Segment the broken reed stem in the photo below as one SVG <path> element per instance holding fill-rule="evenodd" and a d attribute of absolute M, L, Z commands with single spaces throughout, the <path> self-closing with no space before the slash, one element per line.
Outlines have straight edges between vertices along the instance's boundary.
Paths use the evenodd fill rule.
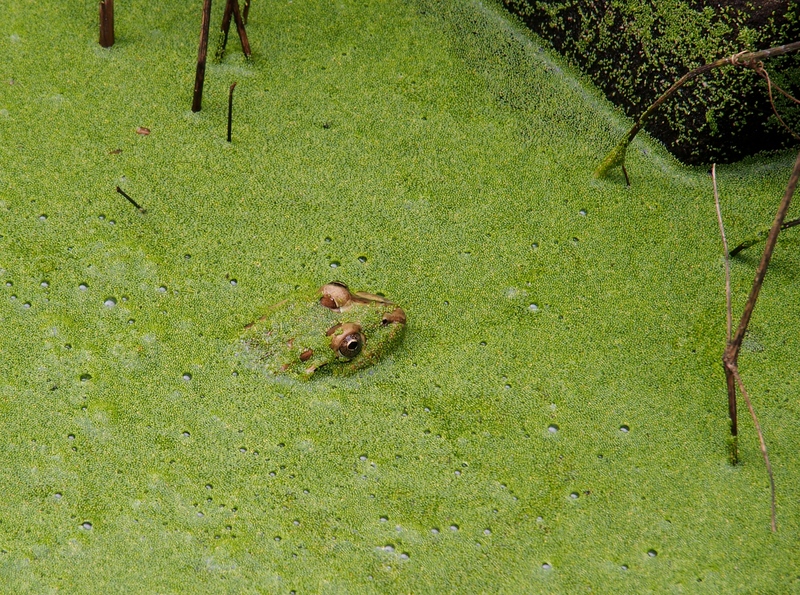
<path fill-rule="evenodd" d="M 248 20 L 248 16 L 251 3 L 251 0 L 245 0 L 243 9 L 242 14 L 242 18 L 244 25 L 246 25 Z"/>
<path fill-rule="evenodd" d="M 235 82 L 230 86 L 229 91 L 228 114 L 227 142 L 231 143 L 232 133 L 232 115 L 233 97 L 233 93 L 237 83 Z"/>
<path fill-rule="evenodd" d="M 194 89 L 192 108 L 192 112 L 199 112 L 201 109 L 204 80 L 208 43 L 211 8 L 211 0 L 204 0 L 201 25 L 201 31 L 197 62 L 196 77 Z"/>
<path fill-rule="evenodd" d="M 768 475 L 771 493 L 771 531 L 777 532 L 776 513 L 776 491 L 773 473 L 762 431 L 754 410 L 751 401 L 738 372 L 738 368 L 734 367 L 733 374 L 747 405 L 759 439 L 761 453 L 764 460 Z"/>
<path fill-rule="evenodd" d="M 117 185 L 116 191 L 129 201 L 140 213 L 145 214 L 147 213 L 146 209 L 145 209 L 140 205 L 131 197 L 118 186 Z"/>
<path fill-rule="evenodd" d="M 594 177 L 604 177 L 615 167 L 624 164 L 625 156 L 628 147 L 644 124 L 659 107 L 687 82 L 708 71 L 727 65 L 736 65 L 755 68 L 759 61 L 769 58 L 800 50 L 800 41 L 755 52 L 741 52 L 698 67 L 686 73 L 649 106 L 619 143 L 609 152 L 594 173 Z"/>
<path fill-rule="evenodd" d="M 114 15 L 113 11 L 114 5 L 114 0 L 100 0 L 99 5 L 99 43 L 102 47 L 107 48 L 112 47 L 115 41 L 114 32 Z"/>

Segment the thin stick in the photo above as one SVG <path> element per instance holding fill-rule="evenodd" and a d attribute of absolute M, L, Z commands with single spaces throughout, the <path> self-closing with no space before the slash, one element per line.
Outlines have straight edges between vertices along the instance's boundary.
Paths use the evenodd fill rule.
<path fill-rule="evenodd" d="M 728 65 L 737 65 L 756 69 L 759 61 L 769 58 L 800 50 L 800 41 L 755 52 L 741 52 L 698 67 L 686 73 L 665 92 L 641 115 L 633 126 L 612 151 L 607 154 L 603 161 L 594 172 L 595 177 L 603 177 L 614 167 L 624 164 L 625 156 L 628 147 L 644 124 L 656 110 L 680 88 L 687 82 L 710 70 Z"/>
<path fill-rule="evenodd" d="M 232 131 L 232 115 L 233 97 L 233 93 L 237 83 L 235 82 L 229 87 L 228 119 L 227 142 L 231 143 Z"/>
<path fill-rule="evenodd" d="M 205 70 L 207 54 L 209 29 L 211 9 L 211 0 L 204 0 L 201 27 L 201 31 L 197 63 L 196 76 L 192 107 L 192 112 L 199 112 L 201 109 Z"/>
<path fill-rule="evenodd" d="M 115 41 L 114 34 L 114 23 L 113 4 L 114 0 L 100 0 L 99 7 L 99 44 L 105 48 L 112 47 Z"/>
<path fill-rule="evenodd" d="M 734 338 L 726 351 L 726 355 L 733 364 L 737 361 L 738 353 L 758 296 L 780 231 L 800 176 L 800 152 L 794 165 L 791 175 L 771 228 L 762 257 L 758 267 L 751 291 Z"/>
<path fill-rule="evenodd" d="M 249 11 L 251 3 L 251 0 L 245 0 L 242 15 L 242 19 L 244 24 L 246 25 L 247 23 Z"/>
<path fill-rule="evenodd" d="M 233 7 L 233 13 L 241 43 L 243 52 L 246 58 L 251 58 L 251 48 L 247 36 L 244 23 L 241 16 L 239 8 L 238 0 L 230 0 Z"/>
<path fill-rule="evenodd" d="M 224 11 L 221 26 L 221 32 L 223 35 L 222 41 L 216 55 L 217 60 L 221 60 L 227 44 L 231 19 L 233 11 L 232 6 L 232 0 L 227 0 Z"/>
<path fill-rule="evenodd" d="M 719 227 L 723 245 L 723 252 L 725 264 L 726 305 L 727 321 L 727 342 L 730 342 L 732 334 L 732 314 L 731 291 L 730 272 L 729 255 L 728 248 L 720 206 L 716 177 L 715 164 L 712 164 L 712 177 L 714 196 L 717 215 Z"/>
<path fill-rule="evenodd" d="M 714 196 L 717 215 L 723 246 L 723 252 L 725 267 L 726 295 L 726 347 L 730 345 L 732 334 L 732 305 L 729 256 L 727 242 L 720 208 L 716 177 L 715 163 L 712 167 L 712 177 Z M 733 374 L 724 366 L 726 377 L 728 399 L 729 417 L 731 425 L 731 433 L 734 438 L 732 460 L 734 464 L 738 461 L 738 446 L 735 441 L 738 434 L 737 405 L 735 384 Z"/>
<path fill-rule="evenodd" d="M 117 185 L 116 191 L 129 201 L 140 213 L 145 214 L 148 212 Z"/>
<path fill-rule="evenodd" d="M 758 421 L 748 394 L 744 386 L 737 369 L 733 368 L 733 374 L 750 412 L 760 443 L 760 447 L 767 471 L 771 490 L 771 530 L 775 533 L 777 529 L 776 520 L 776 491 L 773 473 L 770 461 L 768 456 L 766 444 Z"/>

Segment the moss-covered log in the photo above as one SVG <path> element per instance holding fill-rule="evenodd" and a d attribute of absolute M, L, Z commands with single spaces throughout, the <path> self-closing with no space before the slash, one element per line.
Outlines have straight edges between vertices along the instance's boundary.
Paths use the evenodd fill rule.
<path fill-rule="evenodd" d="M 631 117 L 637 117 L 676 80 L 692 68 L 740 51 L 761 49 L 800 39 L 800 4 L 795 0 L 767 0 L 759 2 L 744 0 L 669 0 L 656 2 L 636 0 L 558 0 L 545 2 L 533 0 L 504 0 L 507 7 L 521 16 L 528 25 L 586 73 L 618 105 Z M 645 128 L 663 142 L 678 158 L 687 163 L 729 162 L 760 151 L 784 148 L 794 141 L 777 121 L 769 104 L 764 81 L 751 71 L 726 68 L 711 72 L 681 89 L 673 100 L 664 105 Z M 800 91 L 800 57 L 794 55 L 777 58 L 766 64 L 773 81 L 797 96 Z M 800 109 L 776 93 L 776 105 L 789 126 L 800 129 Z"/>

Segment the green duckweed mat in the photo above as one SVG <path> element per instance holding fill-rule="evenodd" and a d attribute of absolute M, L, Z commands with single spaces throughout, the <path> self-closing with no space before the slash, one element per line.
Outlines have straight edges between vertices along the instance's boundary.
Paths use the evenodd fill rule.
<path fill-rule="evenodd" d="M 769 531 L 769 487 L 751 421 L 741 417 L 740 466 L 729 465 L 727 405 L 720 359 L 724 343 L 724 275 L 709 172 L 680 166 L 661 147 L 642 137 L 629 150 L 630 189 L 619 175 L 598 182 L 590 173 L 629 125 L 592 88 L 494 5 L 477 2 L 254 2 L 248 24 L 254 59 L 245 62 L 234 35 L 222 62 L 209 64 L 202 112 L 190 113 L 201 3 L 120 2 L 116 8 L 116 45 L 99 48 L 96 2 L 5 2 L 0 23 L 0 587 L 5 592 L 256 593 L 631 592 L 800 593 L 800 448 L 799 234 L 786 230 L 778 244 L 740 361 L 769 445 L 778 488 L 778 531 Z M 351 377 L 322 376 L 307 382 L 275 379 L 240 362 L 236 341 L 244 326 L 293 292 L 337 279 L 359 290 L 383 292 L 406 309 L 409 323 L 403 344 L 376 365 Z M 731 245 L 771 222 L 795 156 L 781 153 L 721 168 L 718 177 Z M 743 307 L 761 251 L 753 248 L 732 263 L 735 312 Z M 236 80 L 233 143 L 225 142 L 228 86 Z M 143 216 L 114 191 L 119 185 L 148 210 Z M 218 28 L 224 3 L 216 1 L 211 30 Z"/>

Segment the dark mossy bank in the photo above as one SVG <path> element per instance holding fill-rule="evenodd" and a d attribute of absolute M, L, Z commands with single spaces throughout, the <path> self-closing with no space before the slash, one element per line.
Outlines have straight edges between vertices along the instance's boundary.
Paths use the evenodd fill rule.
<path fill-rule="evenodd" d="M 631 0 L 558 0 L 554 1 L 504 0 L 506 7 L 521 16 L 527 25 L 583 70 L 628 116 L 637 117 L 673 82 L 690 69 L 739 51 L 764 49 L 800 39 L 800 4 L 792 0 L 745 1 L 673 0 L 662 2 Z M 751 70 L 724 68 L 712 72 L 685 86 L 674 99 L 666 103 L 645 128 L 663 142 L 675 156 L 687 163 L 731 162 L 756 153 L 790 146 L 793 140 L 773 115 L 768 99 L 766 83 Z M 794 55 L 772 59 L 765 65 L 773 81 L 796 96 L 800 90 L 800 57 Z M 800 108 L 776 92 L 775 101 L 780 113 L 788 125 L 796 129 L 800 123 Z"/>

